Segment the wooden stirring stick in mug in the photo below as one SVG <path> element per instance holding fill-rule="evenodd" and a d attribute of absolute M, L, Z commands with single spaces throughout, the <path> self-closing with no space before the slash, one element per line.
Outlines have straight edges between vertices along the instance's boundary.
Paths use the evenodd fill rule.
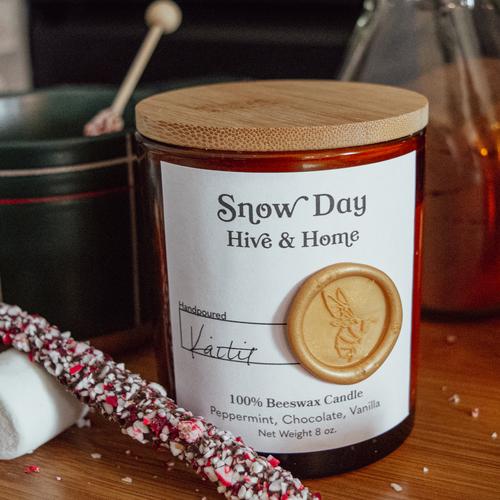
<path fill-rule="evenodd" d="M 177 4 L 169 0 L 153 2 L 146 11 L 145 16 L 146 22 L 150 28 L 111 106 L 97 114 L 92 120 L 84 126 L 84 136 L 93 136 L 122 131 L 124 124 L 122 115 L 126 105 L 162 35 L 172 33 L 179 27 L 182 17 L 181 10 Z"/>

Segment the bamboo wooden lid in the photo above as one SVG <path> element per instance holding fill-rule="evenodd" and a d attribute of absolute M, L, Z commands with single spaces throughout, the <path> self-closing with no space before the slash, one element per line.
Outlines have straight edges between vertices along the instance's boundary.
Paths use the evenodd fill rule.
<path fill-rule="evenodd" d="M 202 149 L 240 151 L 290 151 L 331 149 L 372 144 L 401 138 L 422 130 L 428 123 L 428 103 L 425 97 L 415 92 L 393 87 L 361 83 L 352 83 L 322 80 L 268 80 L 210 85 L 171 91 L 150 97 L 140 102 L 136 107 L 136 128 L 143 136 L 166 144 Z"/>

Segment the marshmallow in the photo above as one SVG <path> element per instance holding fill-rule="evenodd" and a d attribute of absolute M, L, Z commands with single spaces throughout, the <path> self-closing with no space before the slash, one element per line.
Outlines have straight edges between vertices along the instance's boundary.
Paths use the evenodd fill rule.
<path fill-rule="evenodd" d="M 39 364 L 30 361 L 27 355 L 14 349 L 10 349 L 0 354 L 0 459 L 12 459 L 30 452 L 48 441 L 75 423 L 87 413 L 88 407 L 82 404 L 61 385 L 55 377 L 51 375 Z"/>

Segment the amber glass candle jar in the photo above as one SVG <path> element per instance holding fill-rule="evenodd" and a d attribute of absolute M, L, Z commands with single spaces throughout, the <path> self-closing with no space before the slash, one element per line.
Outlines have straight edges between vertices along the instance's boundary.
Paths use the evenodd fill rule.
<path fill-rule="evenodd" d="M 156 290 L 158 334 L 157 358 L 160 380 L 179 404 L 230 431 L 261 453 L 275 455 L 284 467 L 303 479 L 333 475 L 370 464 L 396 449 L 411 432 L 415 407 L 416 348 L 419 329 L 422 201 L 427 100 L 420 94 L 392 87 L 328 81 L 262 81 L 214 85 L 172 91 L 145 99 L 135 108 L 151 256 L 151 280 Z"/>

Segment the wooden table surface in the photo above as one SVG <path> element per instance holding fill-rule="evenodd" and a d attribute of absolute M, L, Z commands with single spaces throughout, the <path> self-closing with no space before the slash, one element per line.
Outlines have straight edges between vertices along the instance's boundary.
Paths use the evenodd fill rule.
<path fill-rule="evenodd" d="M 421 331 L 416 424 L 408 440 L 392 455 L 361 470 L 336 477 L 304 482 L 312 492 L 320 492 L 323 500 L 405 499 L 424 500 L 479 500 L 500 499 L 500 319 L 479 322 L 448 324 L 423 322 Z M 13 460 L 0 462 L 0 500 L 153 500 L 162 499 L 195 500 L 223 498 L 211 483 L 204 481 L 182 462 L 172 458 L 169 452 L 154 452 L 149 445 L 143 445 L 121 433 L 117 426 L 97 415 L 91 415 L 91 427 L 78 428 L 74 426 L 32 453 Z M 150 348 L 121 357 L 128 368 L 149 380 L 156 380 L 154 357 Z M 38 465 L 40 472 L 27 474 L 25 468 Z M 449 335 L 456 335 L 456 343 L 450 344 L 446 340 Z M 399 493 L 391 488 L 391 482 L 403 487 Z M 475 418 L 471 413 L 477 407 L 480 414 Z M 456 394 L 460 402 L 448 400 Z M 101 458 L 93 458 L 92 454 L 99 454 Z M 122 478 L 130 478 L 132 482 L 125 482 Z M 32 423 L 36 426 L 36 414 Z"/>

